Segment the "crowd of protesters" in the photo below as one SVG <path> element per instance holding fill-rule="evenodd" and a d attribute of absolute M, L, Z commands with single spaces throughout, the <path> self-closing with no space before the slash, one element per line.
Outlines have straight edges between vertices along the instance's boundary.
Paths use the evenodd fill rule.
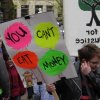
<path fill-rule="evenodd" d="M 61 80 L 56 82 L 57 83 L 47 85 L 47 90 L 50 92 L 52 92 L 56 90 L 58 94 L 60 100 L 99 100 L 100 98 L 100 48 L 98 47 L 94 44 L 88 44 L 86 45 L 82 48 L 78 50 L 78 56 L 79 60 L 73 64 L 75 65 L 78 76 L 77 78 L 69 79 L 62 78 Z"/>
<path fill-rule="evenodd" d="M 59 100 L 99 100 L 100 98 L 100 48 L 94 44 L 89 44 L 85 45 L 80 49 L 78 51 L 78 57 L 75 58 L 74 66 L 75 66 L 78 76 L 78 77 L 67 79 L 64 77 L 61 78 L 61 80 L 57 81 L 54 83 L 50 84 L 42 83 L 43 82 L 31 83 L 30 87 L 29 84 L 26 90 L 21 79 L 19 75 L 13 62 L 10 58 L 2 42 L 1 37 L 0 40 L 0 78 L 0 89 L 2 93 L 2 96 L 0 93 L 0 100 L 21 100 L 21 96 L 26 94 L 26 92 L 28 93 L 28 97 L 27 100 L 55 100 L 54 95 L 53 97 L 53 92 L 56 91 L 59 98 Z M 28 74 L 27 72 L 26 74 Z"/>
<path fill-rule="evenodd" d="M 21 100 L 21 98 L 22 96 L 27 94 L 27 98 L 24 99 L 27 100 L 54 100 L 54 97 L 48 93 L 46 88 L 46 84 L 41 82 L 33 83 L 31 82 L 33 81 L 30 81 L 30 77 L 31 77 L 32 80 L 32 77 L 31 76 L 29 77 L 29 73 L 28 72 L 24 73 L 26 85 L 26 89 L 24 86 L 23 81 L 22 81 L 18 72 L 15 65 L 8 54 L 4 45 L 1 38 L 0 36 L 0 69 L 1 67 L 0 74 L 0 100 Z M 25 76 L 28 75 L 28 78 Z"/>

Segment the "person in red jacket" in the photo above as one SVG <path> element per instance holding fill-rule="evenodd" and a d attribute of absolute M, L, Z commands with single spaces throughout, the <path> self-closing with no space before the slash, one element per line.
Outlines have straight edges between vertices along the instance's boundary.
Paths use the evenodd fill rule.
<path fill-rule="evenodd" d="M 10 58 L 9 60 L 9 56 L 6 60 L 6 65 L 8 70 L 10 81 L 11 93 L 10 100 L 21 100 L 21 96 L 25 94 L 25 89 L 22 82 L 20 77 L 16 69 L 14 64 Z"/>
<path fill-rule="evenodd" d="M 0 100 L 9 100 L 10 92 L 10 85 L 9 76 L 5 63 L 3 56 L 3 54 L 5 51 L 3 47 L 4 47 L 4 44 L 3 44 L 1 36 L 0 37 Z"/>

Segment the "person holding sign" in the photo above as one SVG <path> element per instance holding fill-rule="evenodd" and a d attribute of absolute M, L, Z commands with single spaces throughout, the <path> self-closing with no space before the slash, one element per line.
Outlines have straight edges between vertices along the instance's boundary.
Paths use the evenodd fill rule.
<path fill-rule="evenodd" d="M 79 60 L 81 60 L 76 63 L 75 64 L 75 65 L 78 70 L 77 69 L 78 73 L 78 74 L 80 78 L 82 90 L 82 95 L 80 99 L 83 100 L 99 100 L 100 98 L 100 48 L 98 47 L 94 44 L 88 44 L 86 45 L 82 48 L 78 50 Z"/>
<path fill-rule="evenodd" d="M 9 77 L 6 67 L 3 57 L 3 52 L 2 48 L 3 50 L 2 45 L 3 45 L 1 35 L 0 37 L 0 100 L 9 100 L 10 92 L 10 86 Z"/>
<path fill-rule="evenodd" d="M 10 82 L 10 86 L 11 92 L 10 100 L 21 100 L 21 96 L 25 94 L 25 89 L 22 82 L 20 77 L 16 69 L 14 64 L 11 59 L 7 57 L 6 61 L 6 65 L 9 73 Z"/>
<path fill-rule="evenodd" d="M 34 96 L 33 100 L 55 100 L 53 95 L 51 95 L 47 92 L 46 88 L 46 84 L 41 82 L 41 81 L 36 82 L 38 83 L 34 83 Z"/>
<path fill-rule="evenodd" d="M 33 98 L 34 93 L 33 88 L 33 74 L 31 72 L 27 71 L 25 73 L 24 71 L 23 77 L 24 75 L 24 79 L 26 83 L 28 96 L 28 100 L 31 100 L 29 99 Z"/>
<path fill-rule="evenodd" d="M 49 84 L 47 85 L 47 89 L 50 94 L 52 93 L 52 94 L 56 92 L 54 91 L 56 91 L 59 97 L 60 98 L 56 100 L 79 100 L 79 99 L 81 95 L 81 91 L 79 86 L 78 85 L 79 80 L 77 78 L 73 79 L 67 79 L 64 77 L 62 77 L 61 80 L 60 80 L 53 84 Z"/>

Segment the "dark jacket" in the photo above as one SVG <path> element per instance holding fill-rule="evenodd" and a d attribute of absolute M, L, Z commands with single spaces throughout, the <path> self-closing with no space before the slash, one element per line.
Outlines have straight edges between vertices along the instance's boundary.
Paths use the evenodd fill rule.
<path fill-rule="evenodd" d="M 58 95 L 60 100 L 79 100 L 81 95 L 81 92 L 80 87 L 79 87 L 77 82 L 79 81 L 78 78 L 71 79 L 61 78 L 61 80 L 60 80 L 55 83 L 56 89 L 56 91 Z"/>
<path fill-rule="evenodd" d="M 80 87 L 82 91 L 82 95 L 86 94 L 90 96 L 91 98 L 91 100 L 100 100 L 98 99 L 100 96 L 100 68 L 98 68 L 95 72 L 91 71 L 89 74 L 89 75 L 86 76 L 82 75 L 80 68 L 80 64 L 79 60 L 76 64 L 75 62 L 75 66 L 77 71 L 77 73 L 81 83 L 80 86 Z"/>
<path fill-rule="evenodd" d="M 10 82 L 11 93 L 11 97 L 20 96 L 25 94 L 25 89 L 22 82 L 20 77 L 15 67 L 16 66 L 8 67 L 10 66 L 6 64 L 9 74 Z"/>

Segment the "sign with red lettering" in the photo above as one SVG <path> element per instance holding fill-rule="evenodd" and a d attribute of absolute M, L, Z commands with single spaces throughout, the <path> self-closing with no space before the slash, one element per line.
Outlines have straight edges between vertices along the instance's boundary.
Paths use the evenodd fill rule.
<path fill-rule="evenodd" d="M 24 52 L 20 52 L 16 54 L 13 58 L 14 63 L 18 66 L 22 68 L 29 69 L 35 69 L 36 68 L 38 63 L 38 59 L 37 55 L 33 52 L 29 51 L 22 51 Z"/>
<path fill-rule="evenodd" d="M 5 42 L 6 40 L 7 45 L 13 48 L 18 50 L 26 47 L 30 42 L 32 38 L 31 33 L 27 26 L 26 26 L 23 24 L 19 22 L 16 22 L 14 23 L 7 28 L 4 34 Z"/>

